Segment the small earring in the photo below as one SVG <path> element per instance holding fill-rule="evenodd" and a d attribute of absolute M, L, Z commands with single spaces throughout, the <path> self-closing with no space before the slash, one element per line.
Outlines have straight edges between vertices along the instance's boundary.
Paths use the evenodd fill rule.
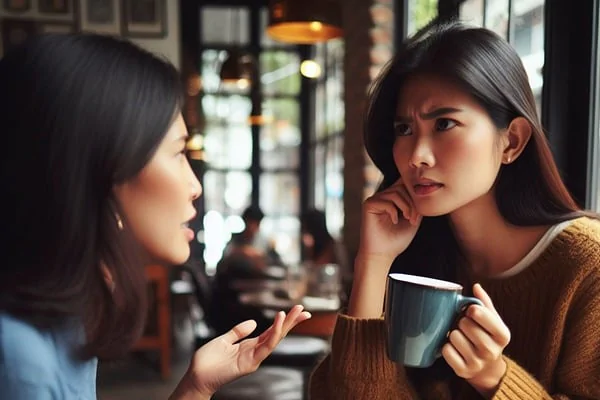
<path fill-rule="evenodd" d="M 512 163 L 511 162 L 511 158 L 512 157 L 508 156 L 506 162 L 508 164 Z"/>
<path fill-rule="evenodd" d="M 123 221 L 118 213 L 115 213 L 115 215 L 117 226 L 119 231 L 123 231 L 124 227 Z"/>

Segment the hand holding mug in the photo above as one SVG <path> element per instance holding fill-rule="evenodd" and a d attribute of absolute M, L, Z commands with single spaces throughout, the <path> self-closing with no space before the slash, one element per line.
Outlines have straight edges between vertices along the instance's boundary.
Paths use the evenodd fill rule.
<path fill-rule="evenodd" d="M 482 301 L 483 306 L 475 305 L 470 306 L 458 323 L 458 327 L 450 333 L 448 343 L 443 346 L 442 353 L 443 357 L 456 374 L 465 379 L 479 392 L 483 395 L 489 395 L 495 391 L 506 371 L 506 364 L 502 357 L 504 349 L 510 341 L 510 332 L 495 309 L 490 298 L 480 285 L 476 283 L 473 290 L 474 296 Z"/>

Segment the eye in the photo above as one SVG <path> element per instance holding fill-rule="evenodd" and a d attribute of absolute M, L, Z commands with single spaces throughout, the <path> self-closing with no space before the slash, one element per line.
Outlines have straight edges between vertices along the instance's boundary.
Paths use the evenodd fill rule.
<path fill-rule="evenodd" d="M 435 129 L 438 131 L 444 131 L 449 130 L 457 126 L 457 122 L 453 120 L 446 118 L 439 118 L 441 119 L 437 119 L 435 125 Z"/>
<path fill-rule="evenodd" d="M 394 122 L 394 128 L 395 136 L 397 137 L 404 136 L 408 136 L 412 134 L 412 129 L 409 124 L 402 122 Z"/>

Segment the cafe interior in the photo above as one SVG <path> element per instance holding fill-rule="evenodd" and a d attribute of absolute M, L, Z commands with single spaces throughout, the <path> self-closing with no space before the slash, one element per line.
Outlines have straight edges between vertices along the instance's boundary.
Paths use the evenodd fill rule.
<path fill-rule="evenodd" d="M 338 311 L 345 306 L 352 286 L 352 260 L 358 248 L 362 202 L 375 191 L 382 178 L 363 149 L 362 131 L 366 94 L 374 78 L 394 53 L 395 45 L 434 19 L 460 19 L 471 24 L 486 27 L 505 37 L 517 50 L 526 69 L 555 157 L 568 187 L 581 205 L 598 211 L 598 127 L 600 123 L 600 61 L 598 57 L 600 1 L 569 2 L 549 0 L 117 0 L 100 1 L 68 0 L 60 1 L 4 1 L 0 6 L 1 52 L 30 35 L 46 32 L 94 32 L 121 36 L 169 60 L 179 69 L 185 89 L 183 114 L 189 133 L 187 157 L 205 190 L 195 203 L 199 215 L 189 224 L 195 233 L 189 261 L 184 265 L 150 265 L 146 267 L 150 300 L 146 331 L 126 358 L 99 364 L 98 397 L 104 400 L 139 399 L 167 399 L 186 369 L 195 349 L 246 317 L 269 323 L 277 312 L 300 302 L 313 318 L 298 325 L 256 372 L 222 387 L 214 399 L 305 399 L 310 370 L 327 354 Z M 217 280 L 219 269 L 227 271 Z"/>

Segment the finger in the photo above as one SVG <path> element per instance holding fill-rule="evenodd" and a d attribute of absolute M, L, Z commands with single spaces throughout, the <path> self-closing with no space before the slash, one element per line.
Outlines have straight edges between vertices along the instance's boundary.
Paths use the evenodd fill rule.
<path fill-rule="evenodd" d="M 296 305 L 292 307 L 292 308 L 288 313 L 284 321 L 283 326 L 283 335 L 285 336 L 293 326 L 294 321 L 298 318 L 303 310 L 303 306 L 301 305 Z"/>
<path fill-rule="evenodd" d="M 408 201 L 411 206 L 411 218 L 410 220 L 413 225 L 418 225 L 416 224 L 420 223 L 420 218 L 419 220 L 420 215 L 418 212 L 414 202 L 405 184 L 401 184 L 398 190 L 406 201 Z"/>
<path fill-rule="evenodd" d="M 400 209 L 391 201 L 386 200 L 374 197 L 371 197 L 367 202 L 368 208 L 368 212 L 374 214 L 387 214 L 392 222 L 392 223 L 397 224 L 399 221 L 399 212 L 404 214 L 404 210 Z M 406 211 L 408 212 L 408 206 L 403 206 Z"/>
<path fill-rule="evenodd" d="M 459 352 L 454 347 L 451 343 L 446 343 L 442 348 L 441 353 L 443 357 L 447 363 L 453 370 L 457 375 L 464 378 L 465 373 L 467 370 L 467 366 L 465 361 Z"/>
<path fill-rule="evenodd" d="M 474 346 L 468 339 L 464 334 L 464 333 L 457 329 L 451 331 L 448 337 L 448 341 L 458 353 L 464 362 L 467 366 L 475 364 L 477 357 Z"/>
<path fill-rule="evenodd" d="M 491 336 L 494 341 L 503 347 L 507 345 L 510 340 L 510 331 L 496 312 L 486 307 L 482 307 L 477 305 L 471 305 L 464 314 L 476 323 Z"/>
<path fill-rule="evenodd" d="M 260 363 L 270 354 L 280 341 L 282 337 L 282 329 L 283 323 L 285 316 L 284 312 L 281 311 L 276 314 L 275 320 L 272 326 L 272 329 L 269 334 L 265 339 L 265 341 L 255 348 L 254 357 L 255 362 Z"/>
<path fill-rule="evenodd" d="M 414 207 L 411 200 L 405 198 L 405 194 L 401 193 L 401 189 L 397 189 L 387 192 L 383 192 L 377 196 L 379 200 L 384 200 L 393 203 L 398 210 L 402 211 L 402 214 L 405 219 L 410 220 L 413 213 Z"/>
<path fill-rule="evenodd" d="M 499 346 L 488 333 L 488 332 L 481 328 L 481 326 L 468 317 L 462 317 L 458 324 L 458 328 L 472 344 L 478 357 L 484 360 L 495 360 L 502 350 Z"/>
<path fill-rule="evenodd" d="M 246 337 L 256 329 L 257 323 L 253 320 L 247 320 L 237 325 L 225 334 L 221 335 L 221 339 L 225 340 L 228 343 L 233 344 Z"/>
<path fill-rule="evenodd" d="M 497 312 L 493 304 L 493 302 L 487 293 L 478 282 L 473 287 L 473 295 L 482 301 L 482 302 L 485 306 L 487 308 L 493 311 L 497 314 Z"/>

